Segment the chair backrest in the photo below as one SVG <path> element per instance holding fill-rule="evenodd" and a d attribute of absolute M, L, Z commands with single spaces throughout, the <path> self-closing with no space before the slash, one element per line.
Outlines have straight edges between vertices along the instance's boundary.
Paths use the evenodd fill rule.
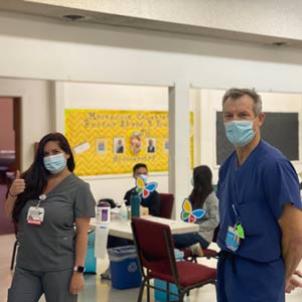
<path fill-rule="evenodd" d="M 160 212 L 159 216 L 161 217 L 170 219 L 171 218 L 174 202 L 174 195 L 169 193 L 160 193 Z"/>
<path fill-rule="evenodd" d="M 163 272 L 166 274 L 172 275 L 176 278 L 178 278 L 176 267 L 176 264 L 174 252 L 174 245 L 172 239 L 170 227 L 167 225 L 155 222 L 149 221 L 145 219 L 141 218 L 133 218 L 131 224 L 139 258 L 143 274 L 143 268 L 147 268 L 149 270 L 157 272 Z"/>

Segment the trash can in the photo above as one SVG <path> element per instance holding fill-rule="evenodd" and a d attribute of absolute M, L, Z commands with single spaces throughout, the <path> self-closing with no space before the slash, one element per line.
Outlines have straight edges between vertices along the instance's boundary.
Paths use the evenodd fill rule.
<path fill-rule="evenodd" d="M 90 229 L 88 233 L 88 242 L 86 255 L 85 262 L 85 273 L 91 274 L 95 274 L 96 272 L 96 260 L 94 248 L 95 248 L 95 231 L 94 229 Z"/>
<path fill-rule="evenodd" d="M 141 283 L 141 274 L 139 268 L 137 255 L 136 250 L 134 245 L 129 245 L 127 246 L 117 247 L 108 249 L 108 253 L 110 262 L 110 271 L 111 275 L 112 287 L 118 289 L 125 289 L 139 287 Z"/>

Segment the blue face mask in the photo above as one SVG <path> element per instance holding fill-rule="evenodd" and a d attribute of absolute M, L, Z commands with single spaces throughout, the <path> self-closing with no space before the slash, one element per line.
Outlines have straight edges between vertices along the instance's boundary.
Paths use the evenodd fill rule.
<path fill-rule="evenodd" d="M 140 174 L 136 176 L 139 177 L 143 179 L 145 184 L 147 184 L 148 180 L 148 175 L 144 174 Z M 136 178 L 135 180 L 135 185 L 136 183 Z"/>
<path fill-rule="evenodd" d="M 255 132 L 253 128 L 253 121 L 239 120 L 235 120 L 237 121 L 233 121 L 224 123 L 227 138 L 231 144 L 235 146 L 242 147 L 246 145 L 252 141 L 255 136 Z"/>
<path fill-rule="evenodd" d="M 65 169 L 67 161 L 63 153 L 60 153 L 58 154 L 44 157 L 43 159 L 45 168 L 52 174 L 56 174 L 59 173 Z"/>

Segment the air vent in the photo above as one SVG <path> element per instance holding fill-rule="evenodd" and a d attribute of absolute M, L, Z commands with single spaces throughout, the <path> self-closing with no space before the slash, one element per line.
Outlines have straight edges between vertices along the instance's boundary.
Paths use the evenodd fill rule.
<path fill-rule="evenodd" d="M 64 15 L 63 18 L 65 20 L 73 22 L 79 21 L 87 19 L 85 16 L 81 15 L 71 14 L 67 14 L 69 15 Z"/>
<path fill-rule="evenodd" d="M 280 41 L 275 41 L 277 42 L 273 42 L 272 45 L 280 47 L 282 46 L 286 46 L 288 44 L 286 42 Z"/>

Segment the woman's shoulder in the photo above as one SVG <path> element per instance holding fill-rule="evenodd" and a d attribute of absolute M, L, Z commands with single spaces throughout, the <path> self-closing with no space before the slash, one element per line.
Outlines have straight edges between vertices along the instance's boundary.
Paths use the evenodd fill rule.
<path fill-rule="evenodd" d="M 70 176 L 70 184 L 74 186 L 79 189 L 86 189 L 90 187 L 89 183 L 85 181 L 76 175 L 72 173 Z"/>
<path fill-rule="evenodd" d="M 207 197 L 205 201 L 206 202 L 212 203 L 213 202 L 218 203 L 218 199 L 216 195 L 215 191 L 212 191 Z"/>

